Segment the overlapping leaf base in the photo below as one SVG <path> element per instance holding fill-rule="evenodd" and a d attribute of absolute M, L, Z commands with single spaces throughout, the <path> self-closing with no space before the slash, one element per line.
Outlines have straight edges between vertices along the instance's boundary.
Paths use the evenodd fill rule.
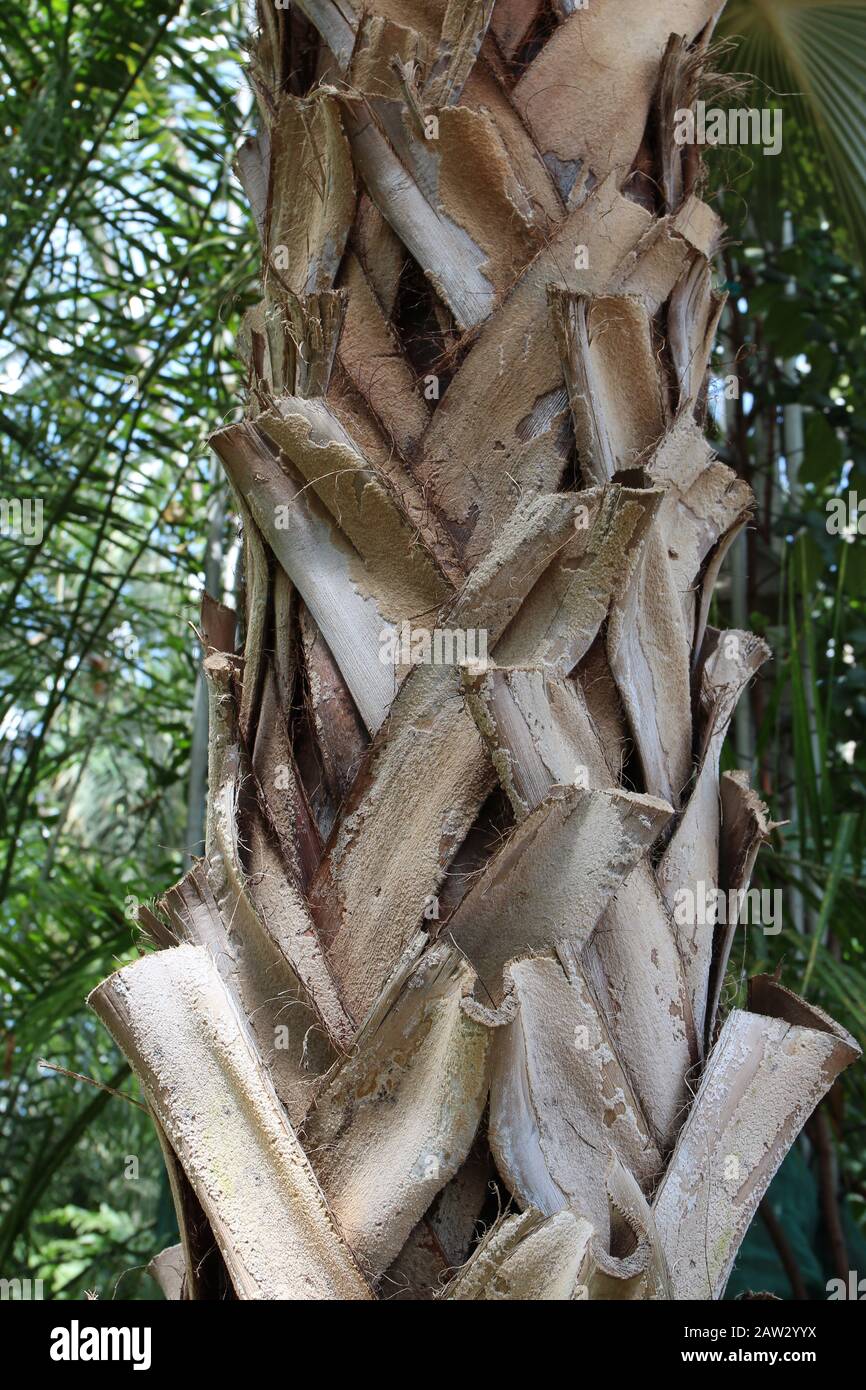
<path fill-rule="evenodd" d="M 768 818 L 742 774 L 719 775 L 720 750 L 738 697 L 769 652 L 753 635 L 708 628 L 710 597 L 725 552 L 750 515 L 750 490 L 713 456 L 701 430 L 709 352 L 722 305 L 709 269 L 722 227 L 697 190 L 695 153 L 673 144 L 674 110 L 693 101 L 717 0 L 553 0 L 379 0 L 377 14 L 324 0 L 278 9 L 263 0 L 250 66 L 262 123 L 237 163 L 262 235 L 263 299 L 243 325 L 250 391 L 246 419 L 213 436 L 243 514 L 246 586 L 242 654 L 235 654 L 233 616 L 208 599 L 202 618 L 212 703 L 207 853 L 141 922 L 157 948 L 101 985 L 91 1000 L 136 1067 L 158 1123 L 176 1196 L 184 1249 L 159 1258 L 155 1272 L 173 1297 L 555 1299 L 719 1297 L 751 1215 L 804 1119 L 858 1049 L 839 1027 L 768 979 L 754 981 L 749 1011 L 719 1009 L 735 920 L 715 928 L 673 914 L 682 890 L 746 888 Z M 406 641 L 410 630 L 484 637 L 489 661 L 437 661 Z"/>

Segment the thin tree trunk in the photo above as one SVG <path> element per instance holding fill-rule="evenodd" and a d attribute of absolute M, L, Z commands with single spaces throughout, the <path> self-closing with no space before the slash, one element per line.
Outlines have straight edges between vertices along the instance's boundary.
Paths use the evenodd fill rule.
<path fill-rule="evenodd" d="M 773 1211 L 769 1200 L 766 1196 L 760 1204 L 759 1211 L 789 1281 L 794 1300 L 801 1301 L 807 1300 L 808 1296 L 800 1269 L 782 1223 Z"/>

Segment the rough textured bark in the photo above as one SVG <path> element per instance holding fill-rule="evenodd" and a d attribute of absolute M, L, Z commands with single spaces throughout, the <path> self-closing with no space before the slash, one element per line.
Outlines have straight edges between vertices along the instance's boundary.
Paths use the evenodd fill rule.
<path fill-rule="evenodd" d="M 724 229 L 701 195 L 698 152 L 674 144 L 674 110 L 695 101 L 719 0 L 554 0 L 299 1 L 286 10 L 261 0 L 249 66 L 260 122 L 236 161 L 261 236 L 262 296 L 239 335 L 249 379 L 245 418 L 213 435 L 244 526 L 243 647 L 234 651 L 235 615 L 206 599 L 202 621 L 212 720 L 206 854 L 140 923 L 151 950 L 96 989 L 91 1001 L 140 1074 L 168 1164 L 183 1240 L 152 1264 L 168 1298 L 650 1299 L 719 1297 L 749 1220 L 801 1124 L 858 1049 L 841 1029 L 771 980 L 753 981 L 749 1010 L 725 1013 L 725 974 L 738 917 L 717 928 L 675 911 L 682 891 L 742 892 L 771 823 L 743 773 L 719 778 L 720 752 L 737 699 L 769 651 L 752 634 L 708 628 L 711 594 L 728 546 L 750 517 L 750 489 L 714 456 L 701 432 L 709 354 L 723 299 L 713 287 L 712 259 Z"/>

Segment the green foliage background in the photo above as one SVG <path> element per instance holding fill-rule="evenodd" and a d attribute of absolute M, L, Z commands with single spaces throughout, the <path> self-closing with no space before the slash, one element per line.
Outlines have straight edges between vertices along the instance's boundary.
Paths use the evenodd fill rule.
<path fill-rule="evenodd" d="M 0 849 L 2 1042 L 0 1069 L 0 1272 L 42 1276 L 52 1297 L 79 1296 L 93 1286 L 105 1297 L 153 1296 L 153 1285 L 124 1272 L 147 1261 L 172 1221 L 160 1205 L 162 1165 L 149 1120 L 141 1110 L 79 1081 L 38 1069 L 40 1057 L 130 1093 L 134 1088 L 121 1057 L 84 1005 L 85 994 L 108 971 L 136 954 L 128 898 L 147 898 L 182 872 L 196 655 L 193 633 L 213 510 L 226 511 L 204 438 L 240 401 L 231 346 L 238 313 L 255 288 L 256 250 L 246 208 L 229 169 L 249 104 L 242 84 L 239 7 L 137 0 L 128 5 L 21 2 L 0 11 L 0 121 L 7 145 L 0 180 L 2 275 L 0 350 L 6 386 L 0 401 L 3 496 L 44 499 L 44 539 L 38 546 L 0 540 Z"/>
<path fill-rule="evenodd" d="M 0 180 L 0 497 L 44 500 L 44 537 L 38 545 L 0 536 L 0 1277 L 39 1276 L 51 1298 L 158 1296 L 142 1266 L 174 1233 L 158 1147 L 123 1059 L 83 1004 L 89 988 L 137 951 L 129 900 L 144 900 L 179 876 L 195 844 L 187 812 L 196 669 L 194 622 L 208 556 L 232 586 L 235 526 L 204 437 L 241 402 L 232 343 L 240 312 L 256 296 L 257 246 L 244 201 L 230 171 L 234 151 L 252 117 L 241 74 L 242 17 L 239 4 L 11 0 L 0 12 L 0 119 L 5 147 Z M 866 222 L 866 10 L 860 5 L 732 0 L 724 32 L 742 38 L 723 59 L 732 70 L 758 73 L 754 104 L 782 103 L 785 149 L 777 161 L 746 150 L 712 154 L 707 181 L 731 230 L 720 276 L 731 295 L 716 356 L 711 404 L 719 453 L 753 483 L 759 505 L 739 583 L 729 576 L 716 596 L 716 624 L 746 623 L 766 635 L 775 652 L 728 747 L 728 765 L 748 765 L 782 827 L 759 859 L 760 884 L 784 890 L 784 929 L 778 937 L 742 933 L 726 996 L 742 1001 L 745 977 L 781 961 L 785 979 L 866 1038 L 863 956 L 866 663 L 866 537 L 828 534 L 826 504 L 833 495 L 866 494 L 866 365 L 862 265 Z M 767 1199 L 785 1227 L 809 1296 L 822 1297 L 833 1266 L 814 1137 L 806 1135 L 784 1166 Z M 856 1067 L 824 1108 L 835 1153 L 831 1195 L 844 1223 L 850 1267 L 866 1272 L 863 1237 L 866 1083 Z M 728 1294 L 752 1287 L 793 1296 L 778 1250 L 756 1219 Z M 804 456 L 787 458 L 792 406 L 800 409 Z M 39 1065 L 40 1058 L 123 1093 L 126 1098 Z"/>

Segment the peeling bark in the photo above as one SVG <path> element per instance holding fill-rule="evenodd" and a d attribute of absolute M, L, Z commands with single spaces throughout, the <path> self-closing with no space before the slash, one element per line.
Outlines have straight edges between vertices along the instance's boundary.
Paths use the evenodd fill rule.
<path fill-rule="evenodd" d="M 371 1294 L 332 1218 L 301 1147 L 256 1056 L 256 1049 L 205 950 L 186 945 L 145 957 L 111 977 L 94 991 L 89 1000 L 139 1073 L 149 1099 L 209 1218 L 239 1298 L 364 1299 Z"/>
<path fill-rule="evenodd" d="M 841 1071 L 861 1054 L 852 1037 L 821 1012 L 780 987 L 768 977 L 758 976 L 752 983 L 750 1003 L 755 1012 L 733 1011 L 727 1019 L 705 1069 L 701 1084 L 654 1205 L 655 1219 L 670 1267 L 675 1297 L 683 1299 L 720 1298 L 740 1242 L 763 1195 L 803 1123 Z"/>
<path fill-rule="evenodd" d="M 613 894 L 667 822 L 672 808 L 655 798 L 619 791 L 584 792 L 571 787 L 550 795 L 518 827 L 479 878 L 449 922 L 447 931 L 474 965 L 486 995 L 498 1002 L 502 999 L 503 971 L 509 959 L 565 943 L 578 950 L 589 938 Z"/>
<path fill-rule="evenodd" d="M 244 418 L 213 435 L 243 526 L 243 612 L 204 599 L 200 634 L 211 701 L 206 854 L 139 924 L 156 950 L 107 980 L 91 998 L 142 1080 L 169 1172 L 183 1247 L 156 1256 L 152 1273 L 170 1298 L 649 1299 L 720 1297 L 739 1243 L 771 1177 L 807 1116 L 858 1049 L 840 1027 L 769 979 L 752 981 L 749 1011 L 723 1012 L 737 911 L 717 927 L 682 912 L 683 893 L 744 891 L 773 821 L 742 773 L 719 776 L 721 749 L 737 700 L 769 652 L 756 636 L 707 628 L 712 592 L 728 549 L 751 516 L 751 489 L 714 456 L 702 433 L 707 369 L 723 297 L 712 286 L 722 223 L 701 197 L 700 153 L 675 141 L 676 112 L 696 101 L 719 0 L 517 3 L 512 0 L 295 0 L 287 14 L 261 3 L 249 58 L 261 129 L 236 154 L 262 245 L 262 288 L 238 335 L 249 388 Z"/>
<path fill-rule="evenodd" d="M 519 1007 L 515 1019 L 495 1033 L 489 1139 L 499 1168 L 521 1205 L 549 1214 L 570 1208 L 584 1214 L 607 1245 L 610 1239 L 605 1181 L 611 1152 L 618 1152 L 626 1166 L 649 1190 L 662 1162 L 614 1049 L 592 994 L 572 955 L 563 957 L 571 962 L 568 975 L 556 960 L 540 959 L 521 960 L 509 967 L 508 977 Z"/>
<path fill-rule="evenodd" d="M 703 718 L 701 755 L 695 782 L 688 804 L 659 864 L 657 879 L 670 910 L 676 910 L 679 893 L 692 892 L 693 901 L 682 897 L 678 936 L 689 986 L 696 1025 L 700 1038 L 705 1029 L 713 940 L 712 925 L 702 921 L 697 911 L 698 894 L 715 890 L 719 882 L 720 797 L 719 786 L 719 761 L 728 726 L 743 689 L 770 654 L 766 644 L 752 634 L 739 632 L 712 633 L 712 645 L 701 672 L 700 703 Z"/>
<path fill-rule="evenodd" d="M 488 1030 L 465 1014 L 461 1001 L 474 985 L 473 973 L 453 948 L 439 947 L 427 952 L 408 976 L 402 970 L 357 1039 L 352 1055 L 325 1085 L 303 1129 L 304 1144 L 333 1210 L 357 1257 L 371 1276 L 378 1277 L 390 1265 L 439 1190 L 455 1175 L 467 1154 L 478 1127 L 487 1092 Z"/>
<path fill-rule="evenodd" d="M 569 1301 L 579 1296 L 591 1264 L 590 1246 L 593 1230 L 589 1222 L 566 1211 L 544 1218 L 538 1212 L 528 1211 L 520 1216 L 506 1217 L 490 1232 L 473 1259 L 444 1292 L 443 1297 L 449 1300 L 546 1301 Z"/>

